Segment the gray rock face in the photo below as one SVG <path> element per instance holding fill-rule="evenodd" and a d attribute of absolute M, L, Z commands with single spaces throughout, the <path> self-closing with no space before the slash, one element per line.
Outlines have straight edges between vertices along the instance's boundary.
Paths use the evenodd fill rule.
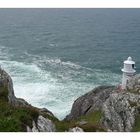
<path fill-rule="evenodd" d="M 10 103 L 11 103 L 15 102 L 16 98 L 14 94 L 13 85 L 12 79 L 11 78 L 8 73 L 7 73 L 2 69 L 0 67 L 0 86 L 2 87 L 3 85 L 3 87 L 7 86 L 8 88 L 8 99 Z"/>
<path fill-rule="evenodd" d="M 16 98 L 15 93 L 14 95 L 13 83 L 11 78 L 7 72 L 0 68 L 0 86 L 2 87 L 3 85 L 3 87 L 7 86 L 8 90 L 8 99 L 9 103 L 19 105 L 25 105 L 23 106 L 28 105 L 29 105 L 25 100 L 20 98 Z"/>
<path fill-rule="evenodd" d="M 109 96 L 115 89 L 115 87 L 113 86 L 100 86 L 96 88 L 84 95 L 78 98 L 74 103 L 72 107 L 71 113 L 67 116 L 66 117 L 65 119 L 68 120 L 75 119 L 80 116 L 83 115 L 88 114 L 86 113 L 92 112 L 96 110 L 101 109 L 103 104 Z"/>
<path fill-rule="evenodd" d="M 70 128 L 68 132 L 84 132 L 82 128 L 78 127 L 73 127 L 75 128 Z"/>
<path fill-rule="evenodd" d="M 131 131 L 135 123 L 135 119 L 137 115 L 140 115 L 140 88 L 140 74 L 135 76 L 130 80 L 128 81 L 127 86 L 127 90 L 121 91 L 119 88 L 111 86 L 100 86 L 94 89 L 88 93 L 78 98 L 74 103 L 72 107 L 71 113 L 64 119 L 66 120 L 70 120 L 75 119 L 80 116 L 88 114 L 89 112 L 93 112 L 97 110 L 101 110 L 102 111 L 101 124 L 107 131 L 127 132 Z"/>
<path fill-rule="evenodd" d="M 48 119 L 43 117 L 44 116 L 39 115 L 39 116 L 36 124 L 33 120 L 33 128 L 31 129 L 28 125 L 27 128 L 27 132 L 55 132 L 55 126 L 52 122 L 52 121 Z"/>
<path fill-rule="evenodd" d="M 140 102 L 140 96 L 135 94 L 129 93 L 113 93 L 115 94 L 111 94 L 108 99 L 104 102 L 103 107 L 103 117 L 102 122 L 105 127 L 111 131 L 127 132 L 131 131 L 133 126 L 135 122 L 135 117 L 137 113 L 137 109 L 139 108 Z"/>
<path fill-rule="evenodd" d="M 140 95 L 140 74 L 135 75 L 132 79 L 129 80 L 126 86 L 127 90 L 134 93 L 139 93 Z"/>

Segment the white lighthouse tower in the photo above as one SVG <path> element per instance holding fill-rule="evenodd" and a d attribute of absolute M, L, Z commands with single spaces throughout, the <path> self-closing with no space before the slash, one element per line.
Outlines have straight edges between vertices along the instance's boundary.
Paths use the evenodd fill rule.
<path fill-rule="evenodd" d="M 122 89 L 125 89 L 126 87 L 127 81 L 131 78 L 132 78 L 134 74 L 136 71 L 134 68 L 135 68 L 135 63 L 130 56 L 129 58 L 128 56 L 128 59 L 124 61 L 124 66 L 121 70 L 123 73 L 122 82 L 122 86 L 121 84 Z"/>

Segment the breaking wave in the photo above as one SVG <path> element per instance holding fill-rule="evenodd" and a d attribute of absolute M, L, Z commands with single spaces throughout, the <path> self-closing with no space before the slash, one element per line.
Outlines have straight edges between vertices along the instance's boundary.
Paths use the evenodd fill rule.
<path fill-rule="evenodd" d="M 81 66 L 81 65 L 68 61 L 63 61 L 59 58 L 47 58 L 46 56 L 38 57 L 40 56 L 31 55 L 26 52 L 25 51 L 26 57 L 28 54 L 29 59 L 33 61 L 29 62 L 25 62 L 15 61 L 7 58 L 8 55 L 6 51 L 2 51 L 7 49 L 1 46 L 1 50 L 0 58 L 4 58 L 0 60 L 0 64 L 11 76 L 13 80 L 14 84 L 15 95 L 18 97 L 23 98 L 33 105 L 39 107 L 45 107 L 52 111 L 56 116 L 60 119 L 64 118 L 66 114 L 68 114 L 71 108 L 73 101 L 79 96 L 84 94 L 95 87 L 96 86 L 104 84 L 117 84 L 120 79 L 120 75 L 113 73 L 110 71 L 105 70 L 93 69 Z"/>

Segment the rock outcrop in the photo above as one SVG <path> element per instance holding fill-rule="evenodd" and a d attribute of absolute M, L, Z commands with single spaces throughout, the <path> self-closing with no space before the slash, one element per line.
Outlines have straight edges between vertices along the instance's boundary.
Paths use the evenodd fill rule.
<path fill-rule="evenodd" d="M 134 127 L 136 127 L 139 132 L 140 130 L 140 126 L 137 125 L 140 123 L 136 123 L 137 118 L 140 114 L 140 75 L 135 75 L 133 78 L 128 81 L 126 90 L 122 90 L 116 86 L 117 87 L 109 86 L 100 86 L 94 89 L 88 93 L 78 98 L 74 103 L 72 107 L 71 112 L 68 116 L 66 116 L 65 120 L 73 120 L 78 118 L 84 115 L 86 116 L 92 112 L 99 110 L 102 112 L 101 118 L 98 122 L 105 130 L 111 132 L 109 131 L 126 132 L 133 131 Z"/>
<path fill-rule="evenodd" d="M 96 88 L 84 95 L 80 97 L 76 100 L 75 100 L 73 105 L 72 108 L 71 113 L 67 116 L 66 116 L 65 120 L 70 120 L 75 119 L 81 116 L 81 115 L 85 115 L 91 112 L 101 109 L 103 104 L 110 95 L 111 94 L 114 92 L 115 88 L 114 86 L 100 86 Z"/>
<path fill-rule="evenodd" d="M 20 125 L 21 124 L 21 126 L 19 126 L 17 130 L 16 129 L 17 126 L 14 127 L 16 128 L 9 128 L 8 127 L 6 131 L 14 131 L 14 130 L 15 129 L 15 131 L 22 131 L 33 132 L 54 132 L 55 130 L 55 125 L 51 119 L 56 120 L 58 119 L 53 115 L 53 113 L 52 112 L 45 108 L 40 108 L 34 107 L 24 100 L 25 99 L 18 98 L 15 96 L 13 88 L 13 83 L 11 78 L 8 73 L 7 74 L 4 70 L 0 69 L 0 96 L 1 104 L 4 105 L 6 111 L 6 108 L 9 112 L 8 113 L 12 119 L 12 116 L 14 120 L 15 119 L 20 119 L 15 121 L 19 122 L 19 125 Z M 16 118 L 14 115 L 16 112 L 19 117 L 20 118 Z M 12 123 L 12 120 L 11 121 L 10 119 L 8 123 Z M 1 107 L 0 105 L 0 111 L 1 109 L 2 105 Z M 11 110 L 13 114 L 10 113 Z M 24 113 L 22 116 L 22 112 Z M 7 125 L 6 123 L 3 125 Z M 7 120 L 5 121 L 8 121 L 8 117 Z M 26 125 L 29 124 L 30 126 Z M 17 108 L 18 112 L 16 110 Z M 0 120 L 1 122 L 1 117 Z M 9 109 L 10 107 L 10 111 Z M 32 125 L 31 123 L 32 121 Z M 1 127 L 0 129 L 2 129 Z"/>
<path fill-rule="evenodd" d="M 7 73 L 2 69 L 0 69 L 0 85 L 1 91 L 0 89 L 1 95 L 4 97 L 5 96 L 5 99 L 9 101 L 10 103 L 14 103 L 16 100 L 16 96 L 15 98 L 13 87 L 13 83 L 11 78 L 8 73 Z M 4 92 L 4 90 L 7 90 L 8 95 L 2 95 L 3 93 L 1 92 Z"/>
<path fill-rule="evenodd" d="M 132 130 L 133 127 L 135 122 L 135 119 L 136 115 L 140 112 L 138 112 L 140 105 L 140 96 L 132 93 L 123 92 L 121 93 L 117 93 L 111 94 L 109 98 L 103 103 L 103 107 L 102 109 L 103 113 L 102 120 L 103 125 L 110 131 L 128 132 Z"/>
<path fill-rule="evenodd" d="M 31 129 L 28 125 L 27 128 L 27 132 L 55 132 L 55 126 L 53 122 L 47 118 L 45 118 L 41 115 L 39 115 L 36 124 L 34 120 L 32 123 L 33 127 Z"/>

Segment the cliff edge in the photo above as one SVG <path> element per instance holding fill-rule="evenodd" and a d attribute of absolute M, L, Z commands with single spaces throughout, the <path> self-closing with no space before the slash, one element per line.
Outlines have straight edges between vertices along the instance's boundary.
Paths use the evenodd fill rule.
<path fill-rule="evenodd" d="M 82 117 L 80 116 L 87 116 L 87 119 L 84 118 L 80 120 L 85 122 L 85 123 L 82 127 L 90 122 L 90 117 L 95 118 L 97 119 L 97 116 L 99 117 L 95 124 L 93 121 L 93 126 L 100 126 L 103 130 L 108 131 L 119 132 L 123 132 L 140 131 L 140 74 L 138 74 L 128 81 L 126 88 L 126 90 L 121 90 L 120 88 L 111 86 L 100 86 L 96 88 L 84 95 L 78 98 L 74 103 L 72 107 L 71 112 L 70 114 L 66 116 L 65 120 L 68 121 L 74 120 L 80 118 Z M 95 130 L 98 131 L 98 129 Z"/>
<path fill-rule="evenodd" d="M 136 75 L 127 83 L 126 90 L 122 90 L 116 86 L 100 86 L 95 88 L 91 91 L 80 97 L 74 101 L 70 114 L 66 116 L 64 120 L 60 121 L 54 116 L 52 112 L 45 108 L 38 108 L 31 105 L 23 99 L 16 97 L 14 93 L 12 80 L 10 76 L 4 70 L 0 69 L 0 132 L 22 132 L 20 131 L 28 132 L 100 132 L 98 131 L 105 132 L 121 132 L 140 131 L 140 74 Z"/>
<path fill-rule="evenodd" d="M 19 98 L 16 98 L 13 88 L 13 83 L 11 78 L 4 70 L 0 69 L 0 131 L 3 132 L 15 132 L 19 131 L 32 132 L 51 132 L 56 130 L 55 125 L 53 122 L 54 121 L 58 121 L 58 119 L 48 110 L 44 108 L 43 109 L 35 107 L 34 107 L 28 103 L 23 99 Z"/>

